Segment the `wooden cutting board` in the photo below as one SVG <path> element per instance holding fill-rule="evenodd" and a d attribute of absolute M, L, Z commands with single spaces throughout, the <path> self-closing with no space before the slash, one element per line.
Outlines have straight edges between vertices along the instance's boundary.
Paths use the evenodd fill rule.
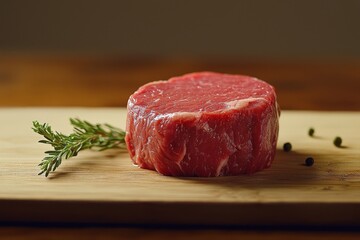
<path fill-rule="evenodd" d="M 47 178 L 37 175 L 39 170 L 37 166 L 48 146 L 36 142 L 42 138 L 31 130 L 32 120 L 50 123 L 55 129 L 68 134 L 71 128 L 67 118 L 78 117 L 96 123 L 108 123 L 121 127 L 125 126 L 126 110 L 121 108 L 0 108 L 0 221 L 13 222 L 61 222 L 149 224 L 249 225 L 333 225 L 360 226 L 360 112 L 326 112 L 282 111 L 277 156 L 271 168 L 253 175 L 230 177 L 206 178 L 182 178 L 162 176 L 153 171 L 141 169 L 133 165 L 127 154 L 116 151 L 101 152 L 85 151 L 76 158 L 64 161 L 58 170 Z M 344 148 L 336 148 L 332 142 L 335 136 L 342 136 Z M 311 168 L 303 165 L 306 156 L 314 156 L 315 163 Z M 283 142 L 292 142 L 293 150 L 287 153 L 282 151 Z M 310 138 L 307 134 L 309 127 L 315 127 L 315 137 Z"/>

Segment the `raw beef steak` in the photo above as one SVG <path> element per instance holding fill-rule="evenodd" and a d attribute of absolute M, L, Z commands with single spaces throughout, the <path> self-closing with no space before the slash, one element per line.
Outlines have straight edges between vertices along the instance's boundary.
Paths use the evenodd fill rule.
<path fill-rule="evenodd" d="M 208 72 L 200 72 L 172 78 L 167 81 L 160 81 L 149 83 L 139 88 L 129 99 L 126 132 L 126 141 L 130 156 L 135 164 L 142 168 L 151 169 L 165 175 L 178 176 L 195 176 L 204 177 L 234 175 L 252 173 L 269 167 L 274 159 L 277 141 L 279 125 L 278 120 L 280 112 L 276 100 L 276 95 L 273 87 L 265 82 L 252 77 Z"/>

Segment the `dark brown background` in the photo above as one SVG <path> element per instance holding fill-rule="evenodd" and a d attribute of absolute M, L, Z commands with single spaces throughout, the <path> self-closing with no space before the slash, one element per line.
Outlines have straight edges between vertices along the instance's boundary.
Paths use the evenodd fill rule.
<path fill-rule="evenodd" d="M 128 96 L 144 83 L 196 71 L 215 71 L 255 76 L 269 82 L 276 87 L 282 109 L 335 110 L 360 110 L 360 100 L 358 92 L 360 84 L 360 1 L 354 0 L 308 0 L 304 1 L 290 0 L 210 0 L 178 1 L 154 0 L 150 1 L 80 0 L 49 1 L 43 0 L 26 1 L 16 0 L 2 0 L 0 6 L 0 106 L 125 106 Z"/>
<path fill-rule="evenodd" d="M 360 1 L 356 0 L 271 0 L 186 0 L 182 1 L 152 0 L 76 0 L 49 1 L 45 0 L 1 0 L 0 5 L 0 50 L 14 52 L 53 52 L 111 54 L 118 54 L 124 56 L 165 56 L 206 57 L 267 58 L 331 58 L 335 57 L 360 58 Z"/>

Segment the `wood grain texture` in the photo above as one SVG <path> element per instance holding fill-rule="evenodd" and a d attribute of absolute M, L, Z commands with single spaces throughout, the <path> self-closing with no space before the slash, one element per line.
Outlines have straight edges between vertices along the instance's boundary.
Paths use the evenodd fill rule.
<path fill-rule="evenodd" d="M 45 227 L 47 228 L 35 227 L 0 227 L 0 239 L 16 240 L 31 239 L 37 240 L 58 239 L 78 240 L 97 239 L 101 240 L 120 239 L 135 239 L 139 240 L 146 239 L 152 240 L 165 239 L 172 239 L 177 240 L 190 239 L 207 240 L 224 239 L 233 240 L 244 239 L 253 240 L 257 239 L 268 240 L 274 240 L 289 239 L 290 235 L 292 240 L 314 239 L 315 240 L 336 240 L 340 239 L 347 240 L 356 240 L 360 238 L 360 233 L 352 232 L 315 231 L 305 232 L 300 231 L 260 230 L 216 229 L 161 229 L 163 230 L 147 228 L 146 229 L 128 228 L 104 227 L 85 228 Z"/>
<path fill-rule="evenodd" d="M 272 167 L 254 175 L 246 176 L 211 178 L 178 178 L 161 176 L 155 172 L 133 166 L 127 154 L 115 151 L 101 153 L 88 151 L 73 159 L 64 162 L 60 168 L 48 178 L 37 176 L 37 165 L 43 156 L 43 151 L 48 150 L 47 146 L 35 143 L 41 138 L 30 130 L 32 119 L 51 123 L 56 130 L 70 132 L 68 117 L 79 117 L 94 122 L 106 122 L 124 128 L 126 110 L 121 108 L 1 108 L 0 145 L 0 220 L 16 222 L 21 221 L 120 223 L 218 225 L 337 225 L 360 226 L 360 134 L 360 112 L 327 112 L 283 111 L 281 116 L 279 144 L 276 159 Z M 338 135 L 343 138 L 344 148 L 336 148 L 332 143 L 333 138 Z M 309 168 L 303 165 L 306 156 L 314 156 L 315 165 Z M 281 150 L 282 144 L 288 141 L 292 143 L 293 151 L 286 153 Z M 316 128 L 315 137 L 311 138 L 306 134 L 309 127 Z"/>
<path fill-rule="evenodd" d="M 112 56 L 103 57 L 99 56 L 61 56 L 0 54 L 0 106 L 77 106 L 100 107 L 124 107 L 130 94 L 142 85 L 150 81 L 161 80 L 191 72 L 200 71 L 213 71 L 254 76 L 264 80 L 275 86 L 282 109 L 293 110 L 360 110 L 360 97 L 358 89 L 360 89 L 360 61 L 352 60 L 314 60 L 280 61 L 224 59 L 178 59 L 128 58 Z"/>

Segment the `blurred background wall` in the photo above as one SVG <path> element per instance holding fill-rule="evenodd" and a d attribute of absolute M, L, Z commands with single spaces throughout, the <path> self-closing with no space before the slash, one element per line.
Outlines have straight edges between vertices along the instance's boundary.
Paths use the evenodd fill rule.
<path fill-rule="evenodd" d="M 141 56 L 231 57 L 258 58 L 343 58 L 360 58 L 360 1 L 356 0 L 192 0 L 86 0 L 64 0 L 60 1 L 40 0 L 25 1 L 13 0 L 0 0 L 0 52 L 31 52 L 109 54 Z"/>

